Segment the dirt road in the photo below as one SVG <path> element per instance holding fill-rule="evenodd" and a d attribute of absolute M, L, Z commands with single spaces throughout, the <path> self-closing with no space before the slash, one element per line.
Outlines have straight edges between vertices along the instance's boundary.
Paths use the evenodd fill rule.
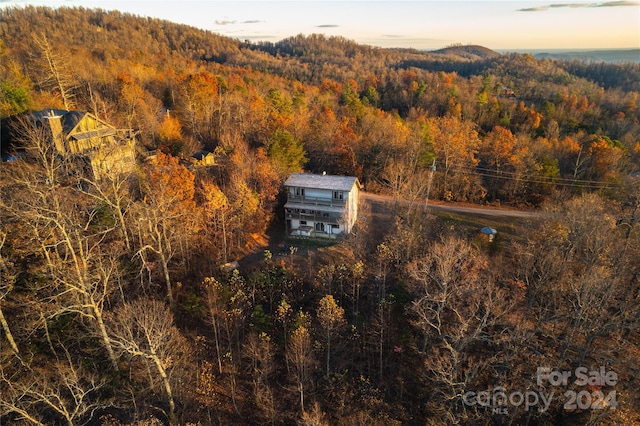
<path fill-rule="evenodd" d="M 458 205 L 454 203 L 446 203 L 438 201 L 429 201 L 428 206 L 430 209 L 448 212 L 490 216 L 497 217 L 535 218 L 540 216 L 541 212 L 537 211 L 508 209 L 485 206 L 470 206 Z M 389 204 L 394 203 L 395 199 L 391 196 L 361 192 L 362 198 L 370 202 Z M 400 203 L 408 203 L 408 200 L 399 200 Z M 424 200 L 420 202 L 424 206 Z"/>

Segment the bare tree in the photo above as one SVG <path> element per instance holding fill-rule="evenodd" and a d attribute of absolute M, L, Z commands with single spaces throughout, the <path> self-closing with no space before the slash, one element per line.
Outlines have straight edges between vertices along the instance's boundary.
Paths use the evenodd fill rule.
<path fill-rule="evenodd" d="M 430 179 L 430 169 L 422 164 L 419 156 L 413 153 L 409 153 L 409 158 L 397 159 L 390 159 L 385 166 L 383 173 L 383 178 L 386 186 L 391 189 L 394 199 L 396 210 L 400 199 L 408 201 L 408 209 L 410 213 L 414 206 L 427 195 L 427 190 Z"/>
<path fill-rule="evenodd" d="M 7 235 L 1 228 L 0 231 L 0 324 L 11 349 L 20 360 L 20 352 L 14 338 L 8 323 L 3 312 L 3 306 L 6 297 L 11 290 L 15 281 L 15 275 L 11 273 L 9 269 L 10 267 L 9 262 L 2 254 L 2 249 L 6 241 Z"/>
<path fill-rule="evenodd" d="M 125 243 L 126 249 L 131 251 L 131 245 L 128 228 L 129 226 L 125 218 L 127 216 L 130 205 L 132 202 L 129 192 L 129 180 L 130 176 L 126 174 L 115 173 L 111 176 L 105 176 L 99 181 L 91 179 L 84 179 L 83 181 L 94 189 L 94 191 L 85 191 L 88 195 L 105 204 L 111 209 L 119 224 L 119 228 Z"/>
<path fill-rule="evenodd" d="M 587 356 L 595 339 L 611 335 L 617 330 L 632 328 L 634 312 L 637 316 L 637 278 L 633 270 L 637 260 L 633 253 L 633 249 L 617 230 L 616 210 L 606 205 L 606 201 L 594 194 L 586 194 L 570 200 L 556 208 L 560 226 L 564 229 L 563 245 L 567 248 L 569 265 L 558 278 L 555 284 L 559 288 L 562 305 L 557 317 L 561 331 L 559 335 L 562 342 L 561 355 L 563 359 L 569 349 L 577 350 L 582 357 Z M 582 345 L 575 344 L 582 341 Z"/>
<path fill-rule="evenodd" d="M 479 253 L 475 253 L 471 245 L 464 241 L 456 238 L 450 238 L 444 241 L 434 244 L 430 252 L 423 257 L 409 264 L 409 273 L 413 281 L 412 292 L 417 295 L 409 310 L 415 315 L 416 323 L 425 333 L 425 339 L 421 351 L 425 351 L 429 336 L 434 332 L 437 336 L 450 335 L 450 328 L 466 319 L 460 315 L 454 303 L 459 301 L 462 295 L 470 285 L 471 281 L 478 281 L 478 272 L 481 262 L 478 258 Z M 455 322 L 449 321 L 450 317 L 456 318 Z"/>
<path fill-rule="evenodd" d="M 221 283 L 214 278 L 208 276 L 203 283 L 206 293 L 205 300 L 208 311 L 208 320 L 210 321 L 214 334 L 214 342 L 216 350 L 216 358 L 218 367 L 218 371 L 221 375 L 223 371 L 222 366 L 221 339 L 221 323 L 223 320 L 225 303 L 224 302 Z"/>
<path fill-rule="evenodd" d="M 224 357 L 223 350 L 227 355 L 234 367 L 231 371 L 235 371 L 235 362 L 233 355 L 237 355 L 239 360 L 241 352 L 241 338 L 249 304 L 249 300 L 244 291 L 245 285 L 242 276 L 235 269 L 226 285 L 213 278 L 206 278 L 204 282 L 206 293 L 206 305 L 208 309 L 208 318 L 213 328 L 216 350 L 218 368 L 219 372 L 223 373 L 223 365 L 222 361 Z M 226 344 L 226 348 L 221 347 Z"/>
<path fill-rule="evenodd" d="M 47 127 L 26 117 L 20 117 L 11 128 L 12 135 L 21 145 L 25 153 L 25 161 L 18 167 L 11 167 L 7 175 L 14 181 L 25 183 L 32 183 L 37 182 L 43 185 L 53 187 L 62 180 L 65 163 L 68 159 L 56 146 Z"/>
<path fill-rule="evenodd" d="M 424 359 L 424 366 L 430 381 L 435 383 L 433 389 L 436 396 L 431 402 L 433 409 L 446 410 L 442 414 L 450 424 L 461 423 L 454 400 L 461 398 L 463 391 L 473 384 L 478 374 L 487 364 L 488 360 L 478 355 L 474 349 L 474 345 L 491 343 L 490 331 L 510 310 L 510 304 L 506 302 L 506 291 L 497 286 L 493 277 L 486 272 L 487 260 L 467 242 L 455 237 L 449 237 L 435 244 L 427 254 L 408 265 L 411 281 L 409 287 L 415 298 L 408 309 L 411 321 L 424 337 L 421 349 Z"/>
<path fill-rule="evenodd" d="M 274 370 L 274 346 L 269 336 L 265 333 L 252 333 L 247 338 L 244 347 L 244 355 L 250 362 L 250 369 L 253 380 L 254 398 L 257 406 L 273 421 L 276 416 L 276 410 L 275 397 L 273 391 L 269 385 L 268 381 Z"/>
<path fill-rule="evenodd" d="M 41 54 L 40 59 L 42 63 L 42 78 L 40 84 L 43 88 L 49 89 L 58 93 L 63 102 L 65 109 L 69 110 L 73 108 L 72 100 L 74 96 L 73 92 L 76 88 L 73 75 L 70 69 L 69 60 L 61 50 L 56 50 L 49 40 L 45 33 L 40 36 L 34 35 L 34 42 L 39 49 Z"/>
<path fill-rule="evenodd" d="M 170 375 L 173 369 L 179 362 L 178 357 L 186 351 L 186 342 L 173 322 L 173 315 L 163 302 L 152 300 L 140 299 L 133 302 L 125 304 L 115 311 L 111 323 L 111 336 L 114 348 L 120 356 L 125 355 L 148 362 L 153 366 L 164 388 L 169 406 L 169 418 L 172 423 L 175 419 L 175 403 L 174 392 Z"/>
<path fill-rule="evenodd" d="M 73 194 L 65 198 L 64 205 L 60 196 L 64 191 L 56 191 L 56 194 L 43 194 L 32 201 L 43 202 L 36 207 L 33 203 L 30 209 L 20 211 L 32 226 L 35 236 L 40 237 L 41 251 L 47 260 L 48 271 L 54 284 L 54 293 L 49 297 L 58 304 L 47 316 L 51 317 L 66 313 L 75 313 L 89 318 L 93 321 L 114 368 L 118 368 L 116 360 L 103 318 L 103 309 L 108 296 L 114 289 L 114 281 L 119 272 L 118 253 L 118 244 L 108 244 L 107 234 L 111 229 L 95 232 L 90 224 L 94 221 L 95 210 L 84 210 L 80 204 L 72 204 Z"/>
<path fill-rule="evenodd" d="M 52 282 L 45 297 L 51 309 L 46 315 L 50 318 L 66 313 L 73 313 L 92 320 L 94 330 L 101 340 L 115 370 L 117 365 L 103 319 L 104 304 L 114 288 L 114 283 L 119 272 L 118 257 L 120 253 L 119 243 L 111 238 L 113 227 L 100 221 L 100 206 L 92 203 L 75 185 L 61 185 L 59 169 L 55 155 L 49 145 L 53 145 L 37 128 L 25 126 L 22 141 L 30 155 L 29 160 L 16 165 L 6 174 L 7 182 L 4 187 L 4 209 L 17 222 L 22 223 L 25 229 L 30 231 L 32 249 L 46 261 L 46 273 Z"/>
<path fill-rule="evenodd" d="M 338 306 L 332 295 L 328 295 L 320 300 L 317 312 L 317 316 L 323 329 L 324 329 L 327 344 L 326 367 L 326 373 L 328 377 L 330 373 L 330 363 L 331 341 L 334 336 L 346 323 L 344 316 L 344 309 Z"/>
<path fill-rule="evenodd" d="M 312 354 L 313 351 L 311 338 L 308 329 L 304 326 L 300 326 L 291 333 L 287 347 L 286 357 L 292 367 L 296 385 L 299 396 L 301 412 L 305 413 L 305 391 L 309 385 L 309 381 L 311 377 L 311 371 L 314 361 Z"/>
<path fill-rule="evenodd" d="M 161 212 L 149 206 L 143 205 L 135 212 L 135 216 L 138 217 L 138 232 L 141 242 L 141 248 L 135 253 L 142 261 L 142 267 L 147 267 L 148 263 L 146 256 L 148 252 L 154 253 L 159 261 L 162 271 L 167 293 L 167 297 L 171 307 L 174 308 L 174 300 L 173 289 L 171 281 L 170 263 L 177 254 L 177 245 L 175 239 L 177 235 L 177 230 L 168 223 L 168 218 L 164 217 Z"/>
<path fill-rule="evenodd" d="M 86 424 L 91 418 L 96 410 L 109 404 L 98 399 L 100 390 L 105 384 L 104 380 L 99 380 L 96 375 L 75 366 L 66 350 L 66 359 L 37 366 L 32 363 L 31 368 L 11 374 L 4 370 L 0 370 L 0 380 L 2 384 L 3 394 L 0 400 L 0 415 L 8 421 L 12 420 L 17 421 L 23 420 L 36 425 L 40 425 L 51 422 L 52 418 L 45 417 L 45 413 L 50 413 L 53 417 L 61 420 L 70 426 L 81 423 Z"/>
<path fill-rule="evenodd" d="M 565 242 L 565 228 L 556 220 L 546 217 L 543 223 L 539 226 L 531 226 L 532 231 L 525 243 L 515 243 L 513 247 L 514 258 L 518 260 L 513 269 L 514 279 L 523 284 L 526 290 L 526 304 L 527 316 L 536 320 L 536 326 L 540 325 L 556 316 L 562 303 L 563 297 L 556 283 L 559 278 L 569 266 L 571 254 Z"/>

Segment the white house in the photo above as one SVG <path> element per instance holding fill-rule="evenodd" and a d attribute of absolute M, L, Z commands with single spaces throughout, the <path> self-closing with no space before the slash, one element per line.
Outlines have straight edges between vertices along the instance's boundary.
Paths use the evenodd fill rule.
<path fill-rule="evenodd" d="M 360 183 L 356 177 L 346 176 L 338 176 L 322 174 L 293 173 L 284 184 L 287 192 L 287 201 L 285 205 L 285 214 L 287 235 L 295 235 L 334 238 L 340 234 L 346 234 L 350 232 L 357 218 Z"/>

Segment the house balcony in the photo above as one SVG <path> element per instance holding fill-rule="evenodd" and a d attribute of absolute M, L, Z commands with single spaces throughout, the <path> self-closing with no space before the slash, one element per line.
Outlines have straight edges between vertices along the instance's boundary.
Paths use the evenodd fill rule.
<path fill-rule="evenodd" d="M 332 214 L 328 216 L 321 214 L 308 213 L 294 212 L 285 212 L 286 219 L 290 219 L 306 221 L 319 222 L 323 222 L 329 224 L 339 224 L 339 220 L 341 216 Z"/>
<path fill-rule="evenodd" d="M 328 198 L 301 196 L 293 195 L 289 194 L 288 199 L 288 203 L 292 203 L 310 205 L 315 206 L 338 207 L 344 207 L 346 204 L 346 200 L 342 199 Z"/>
<path fill-rule="evenodd" d="M 292 230 L 288 233 L 290 237 L 299 238 L 309 238 L 318 239 L 335 240 L 345 235 L 341 232 L 337 233 L 329 233 L 316 231 L 311 227 L 304 226 Z"/>

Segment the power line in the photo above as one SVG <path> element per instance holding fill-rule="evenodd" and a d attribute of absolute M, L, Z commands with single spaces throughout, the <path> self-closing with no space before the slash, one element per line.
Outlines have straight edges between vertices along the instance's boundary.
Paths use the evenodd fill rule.
<path fill-rule="evenodd" d="M 498 172 L 493 170 L 481 168 L 472 168 L 474 167 L 465 168 L 462 166 L 456 166 L 451 169 L 466 175 L 486 177 L 490 178 L 536 184 L 541 184 L 571 187 L 578 187 L 588 189 L 614 189 L 609 183 L 601 181 L 579 180 L 574 180 L 566 178 L 551 178 L 548 180 L 541 179 L 537 177 L 530 177 L 526 174 L 518 175 L 517 173 L 511 172 Z M 492 173 L 502 173 L 500 174 L 490 174 Z"/>
<path fill-rule="evenodd" d="M 553 179 L 557 181 L 564 181 L 572 183 L 597 184 L 595 185 L 604 184 L 608 185 L 608 183 L 603 181 L 586 180 L 567 178 L 558 177 Z M 517 176 L 520 175 L 527 176 L 531 176 L 530 174 L 524 173 L 519 174 L 518 172 L 500 171 L 499 173 L 504 174 Z M 489 172 L 494 172 L 498 173 L 498 172 L 498 171 L 491 169 L 479 167 L 475 166 L 474 169 Z"/>

